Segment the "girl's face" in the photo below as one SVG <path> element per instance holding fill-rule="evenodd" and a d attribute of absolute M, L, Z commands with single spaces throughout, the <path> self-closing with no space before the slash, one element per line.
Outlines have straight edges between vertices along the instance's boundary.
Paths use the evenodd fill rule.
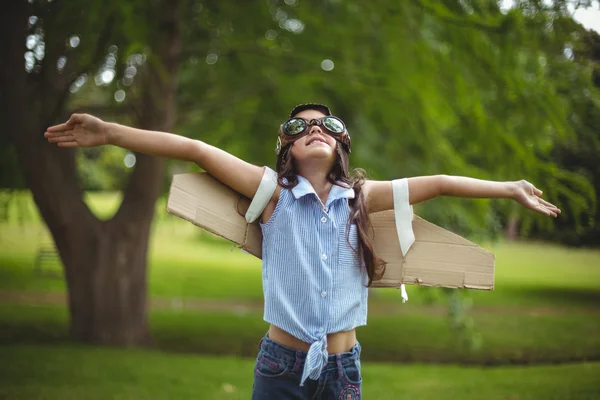
<path fill-rule="evenodd" d="M 314 125 L 308 127 L 308 133 L 294 142 L 291 149 L 294 160 L 299 163 L 316 160 L 325 161 L 327 165 L 334 163 L 336 159 L 336 149 L 337 143 L 335 139 L 324 131 L 320 126 Z M 309 121 L 313 119 L 320 119 L 326 115 L 316 110 L 305 110 L 294 116 Z"/>

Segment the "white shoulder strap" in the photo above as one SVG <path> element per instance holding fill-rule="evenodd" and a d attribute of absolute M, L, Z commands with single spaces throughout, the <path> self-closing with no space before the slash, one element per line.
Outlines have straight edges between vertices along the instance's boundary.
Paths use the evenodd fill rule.
<path fill-rule="evenodd" d="M 405 256 L 415 240 L 414 233 L 412 228 L 413 210 L 409 202 L 408 180 L 405 178 L 392 181 L 394 208 L 396 227 L 402 253 Z"/>
<path fill-rule="evenodd" d="M 409 193 L 407 178 L 392 180 L 393 197 L 396 228 L 400 246 L 403 256 L 406 257 L 406 255 L 415 240 L 414 233 L 412 227 L 413 213 L 413 209 L 409 201 Z M 405 303 L 408 299 L 404 283 L 401 286 L 401 295 Z"/>
<path fill-rule="evenodd" d="M 277 187 L 277 173 L 265 165 L 265 168 L 262 179 L 257 190 L 245 215 L 246 222 L 251 223 L 258 219 L 271 199 Z"/>

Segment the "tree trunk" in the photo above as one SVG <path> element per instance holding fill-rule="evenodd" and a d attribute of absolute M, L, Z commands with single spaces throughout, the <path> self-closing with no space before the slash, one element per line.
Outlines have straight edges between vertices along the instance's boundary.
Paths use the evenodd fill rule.
<path fill-rule="evenodd" d="M 519 220 L 518 216 L 514 215 L 511 215 L 508 220 L 505 227 L 504 233 L 505 239 L 509 240 L 510 241 L 514 241 L 518 239 L 519 233 Z"/>
<path fill-rule="evenodd" d="M 147 344 L 149 337 L 146 314 L 146 274 L 148 241 L 156 199 L 160 193 L 163 170 L 163 160 L 138 154 L 135 169 L 125 190 L 123 202 L 112 221 L 98 221 L 84 202 L 75 171 L 74 151 L 58 148 L 47 143 L 43 136 L 47 124 L 55 121 L 65 112 L 56 105 L 68 90 L 69 83 L 51 73 L 43 73 L 34 78 L 24 70 L 23 58 L 28 14 L 27 2 L 19 1 L 9 8 L 5 7 L 0 19 L 0 45 L 4 59 L 0 66 L 2 91 L 0 100 L 3 128 L 1 134 L 8 134 L 16 148 L 20 165 L 37 206 L 53 237 L 63 262 L 68 292 L 71 334 L 74 339 L 86 342 L 130 346 Z M 157 45 L 143 75 L 153 77 L 152 81 L 142 81 L 142 104 L 140 108 L 138 125 L 144 128 L 171 131 L 175 121 L 175 97 L 180 49 L 179 2 L 163 0 L 156 11 L 160 19 L 157 31 Z M 53 68 L 56 58 L 47 53 L 44 68 Z M 49 87 L 55 88 L 61 79 L 65 82 L 54 98 Z M 65 39 L 52 37 L 52 32 L 46 32 L 46 48 L 52 48 L 48 41 Z M 50 84 L 40 83 L 40 79 L 54 79 Z"/>
<path fill-rule="evenodd" d="M 65 273 L 69 290 L 69 306 L 71 318 L 70 333 L 74 339 L 87 342 L 115 344 L 128 346 L 146 344 L 149 339 L 146 314 L 146 273 L 148 240 L 152 216 L 148 215 L 143 220 L 133 221 L 129 218 L 107 222 L 96 221 L 73 229 L 56 238 L 65 242 L 61 247 L 69 246 L 63 259 L 65 264 Z M 148 204 L 154 204 L 155 197 L 149 197 L 144 201 Z M 160 175 L 147 177 L 155 181 Z"/>

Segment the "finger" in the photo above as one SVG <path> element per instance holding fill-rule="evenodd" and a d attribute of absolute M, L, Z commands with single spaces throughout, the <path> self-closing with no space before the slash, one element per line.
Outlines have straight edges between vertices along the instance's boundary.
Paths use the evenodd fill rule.
<path fill-rule="evenodd" d="M 538 199 L 540 203 L 544 205 L 545 207 L 549 209 L 553 212 L 559 214 L 561 213 L 561 210 L 556 206 L 542 199 Z"/>
<path fill-rule="evenodd" d="M 67 124 L 69 123 L 62 123 L 64 124 L 55 125 L 47 128 L 47 132 L 59 132 L 69 130 L 73 129 L 71 128 L 73 127 Z"/>
<path fill-rule="evenodd" d="M 66 124 L 72 126 L 76 124 L 83 123 L 83 118 L 84 114 L 79 114 L 73 113 L 69 119 Z"/>
<path fill-rule="evenodd" d="M 47 128 L 47 131 L 51 132 L 62 131 L 68 130 L 73 128 L 74 125 L 79 124 L 83 122 L 83 114 L 72 114 L 68 121 L 65 123 L 60 124 L 52 126 Z"/>
<path fill-rule="evenodd" d="M 556 213 L 549 209 L 547 207 L 540 203 L 539 202 L 536 208 L 536 211 L 546 215 L 556 217 Z"/>
<path fill-rule="evenodd" d="M 558 207 L 551 203 L 545 200 L 540 198 L 538 201 L 545 206 L 558 209 Z"/>
<path fill-rule="evenodd" d="M 73 132 L 73 130 L 69 130 L 65 131 L 49 132 L 48 131 L 44 133 L 44 137 L 49 138 L 59 137 L 69 135 L 67 136 L 72 136 Z"/>
<path fill-rule="evenodd" d="M 61 142 L 57 144 L 59 148 L 60 147 L 71 148 L 78 147 L 78 143 L 74 141 L 69 141 L 71 142 Z"/>
<path fill-rule="evenodd" d="M 553 217 L 555 218 L 557 217 L 557 213 L 554 210 L 548 209 L 547 210 L 548 215 Z"/>
<path fill-rule="evenodd" d="M 47 140 L 51 143 L 61 143 L 74 141 L 74 137 L 71 135 L 63 135 L 65 136 L 52 137 Z"/>

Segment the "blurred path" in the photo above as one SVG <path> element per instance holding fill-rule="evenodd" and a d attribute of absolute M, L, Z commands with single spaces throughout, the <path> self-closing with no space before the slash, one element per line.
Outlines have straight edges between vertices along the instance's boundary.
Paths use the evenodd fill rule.
<path fill-rule="evenodd" d="M 263 301 L 245 301 L 230 299 L 217 299 L 213 300 L 188 298 L 159 298 L 155 297 L 148 300 L 150 308 L 156 310 L 195 310 L 210 311 L 237 312 L 246 313 L 250 312 L 263 313 Z M 571 308 L 563 309 L 554 307 L 508 306 L 480 306 L 472 306 L 469 312 L 477 314 L 482 313 L 488 314 L 495 313 L 505 314 L 510 313 L 532 316 L 556 316 L 577 314 L 582 315 L 600 315 L 600 306 L 596 309 L 585 309 L 575 310 Z M 448 306 L 439 304 L 431 305 L 405 305 L 387 302 L 371 301 L 369 305 L 369 315 L 400 315 L 406 313 L 414 314 L 422 311 L 429 315 L 436 314 L 443 315 L 447 314 Z M 0 303 L 51 305 L 66 305 L 67 299 L 65 293 L 0 291 Z"/>

